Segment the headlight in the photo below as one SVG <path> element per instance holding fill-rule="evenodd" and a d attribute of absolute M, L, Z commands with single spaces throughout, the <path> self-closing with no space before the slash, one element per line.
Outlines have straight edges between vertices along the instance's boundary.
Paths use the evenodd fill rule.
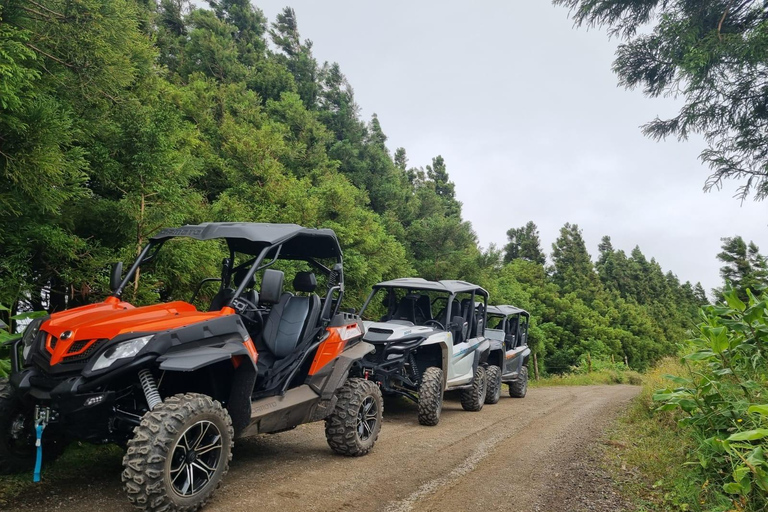
<path fill-rule="evenodd" d="M 31 321 L 26 328 L 23 334 L 23 349 L 22 356 L 24 360 L 26 360 L 31 350 L 33 344 L 39 332 L 41 326 L 45 319 L 46 318 L 39 318 Z"/>
<path fill-rule="evenodd" d="M 92 370 L 97 371 L 108 367 L 118 360 L 135 357 L 148 343 L 154 336 L 150 335 L 121 342 L 110 348 L 100 355 L 93 365 Z"/>

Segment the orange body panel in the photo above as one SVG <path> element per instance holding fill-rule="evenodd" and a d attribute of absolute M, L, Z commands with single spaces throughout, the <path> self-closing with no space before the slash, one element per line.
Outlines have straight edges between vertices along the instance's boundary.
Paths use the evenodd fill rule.
<path fill-rule="evenodd" d="M 346 345 L 349 340 L 362 335 L 362 331 L 357 323 L 339 327 L 328 327 L 329 336 L 319 345 L 316 354 L 309 371 L 309 375 L 314 375 L 326 365 L 337 358 L 343 351 Z"/>
<path fill-rule="evenodd" d="M 46 347 L 51 355 L 51 365 L 59 363 L 66 357 L 70 357 L 85 353 L 98 339 L 111 339 L 119 335 L 134 332 L 156 332 L 186 326 L 235 312 L 230 308 L 224 308 L 220 311 L 210 312 L 200 312 L 191 304 L 180 301 L 141 307 L 135 307 L 114 297 L 110 297 L 104 302 L 85 306 L 52 314 L 50 319 L 42 324 L 41 329 L 47 334 Z M 70 352 L 74 343 L 87 341 L 75 351 Z M 60 339 L 64 332 L 69 332 L 67 339 Z"/>

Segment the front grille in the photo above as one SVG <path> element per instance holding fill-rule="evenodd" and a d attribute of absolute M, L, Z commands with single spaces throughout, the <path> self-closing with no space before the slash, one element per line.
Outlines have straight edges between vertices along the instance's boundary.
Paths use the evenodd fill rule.
<path fill-rule="evenodd" d="M 74 342 L 70 347 L 67 352 L 69 354 L 73 354 L 81 351 L 91 340 L 81 340 Z"/>
<path fill-rule="evenodd" d="M 62 360 L 61 364 L 65 364 L 78 363 L 89 359 L 101 346 L 109 340 L 106 339 L 97 339 L 81 354 L 67 356 Z M 82 340 L 74 343 L 67 353 L 77 352 L 93 340 Z"/>

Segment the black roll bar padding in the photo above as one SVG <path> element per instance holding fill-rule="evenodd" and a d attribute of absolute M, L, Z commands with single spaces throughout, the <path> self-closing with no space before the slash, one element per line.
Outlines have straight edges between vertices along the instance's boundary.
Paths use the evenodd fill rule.
<path fill-rule="evenodd" d="M 164 242 L 164 240 L 158 242 L 150 241 L 144 248 L 136 259 L 118 287 L 114 290 L 113 295 L 119 299 L 122 295 L 123 291 L 127 284 L 134 275 L 141 263 L 151 260 L 151 258 L 146 258 L 151 248 L 155 247 L 159 248 Z"/>
<path fill-rule="evenodd" d="M 193 295 L 189 301 L 189 303 L 193 303 L 198 294 L 202 288 L 205 283 L 209 282 L 218 281 L 222 281 L 222 277 L 217 277 L 219 278 L 206 278 L 201 281 L 193 294 Z"/>
<path fill-rule="evenodd" d="M 331 307 L 333 300 L 333 293 L 338 290 L 340 295 L 338 300 L 336 310 L 341 301 L 341 296 L 342 292 L 339 286 L 333 286 L 329 288 L 323 303 L 323 307 L 320 313 L 320 322 L 325 323 L 330 322 L 331 318 L 337 313 L 335 311 L 331 312 Z"/>
<path fill-rule="evenodd" d="M 226 306 L 230 306 L 233 300 L 237 298 L 242 294 L 246 287 L 253 277 L 255 273 L 272 265 L 277 262 L 282 248 L 282 244 L 276 246 L 272 245 L 263 249 L 252 265 L 249 271 L 238 286 L 231 299 L 227 302 Z M 265 265 L 261 265 L 261 262 L 273 248 L 277 247 L 276 253 L 272 260 Z"/>

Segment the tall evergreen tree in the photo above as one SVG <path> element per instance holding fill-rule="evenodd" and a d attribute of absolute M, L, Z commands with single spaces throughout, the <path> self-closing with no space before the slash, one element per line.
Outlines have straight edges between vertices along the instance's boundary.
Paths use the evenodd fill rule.
<path fill-rule="evenodd" d="M 533 221 L 529 221 L 526 225 L 519 228 L 511 228 L 506 233 L 508 241 L 504 248 L 504 262 L 508 263 L 516 259 L 522 259 L 543 265 L 546 261 L 545 255 L 541 248 L 540 238 L 538 229 L 536 225 Z"/>
<path fill-rule="evenodd" d="M 740 236 L 722 238 L 722 251 L 716 257 L 725 264 L 720 268 L 720 274 L 724 281 L 726 286 L 730 286 L 737 290 L 742 300 L 747 300 L 746 289 L 758 289 L 768 285 L 768 261 L 759 251 L 759 247 L 751 241 L 747 243 Z M 714 290 L 716 296 L 722 298 L 723 288 Z"/>
<path fill-rule="evenodd" d="M 554 279 L 564 292 L 574 292 L 584 299 L 589 300 L 594 298 L 598 282 L 594 267 L 582 236 L 582 232 L 576 224 L 566 223 L 560 230 L 560 235 L 553 244 L 552 258 L 554 265 Z"/>

